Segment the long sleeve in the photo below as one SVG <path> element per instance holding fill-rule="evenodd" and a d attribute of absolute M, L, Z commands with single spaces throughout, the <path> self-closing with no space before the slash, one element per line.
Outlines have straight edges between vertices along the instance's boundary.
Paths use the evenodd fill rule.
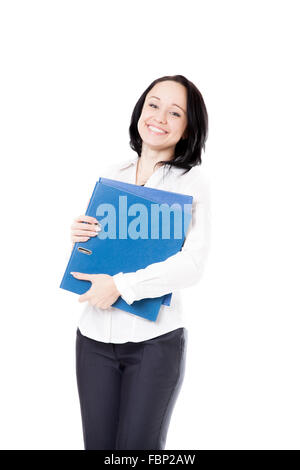
<path fill-rule="evenodd" d="M 158 297 L 177 290 L 189 287 L 197 283 L 202 276 L 210 246 L 211 219 L 210 210 L 210 191 L 209 180 L 202 173 L 196 172 L 197 178 L 189 182 L 189 188 L 184 192 L 193 195 L 192 217 L 182 249 L 177 253 L 164 261 L 152 264 L 143 269 L 140 269 L 135 272 L 125 273 L 121 272 L 113 276 L 116 286 L 122 297 L 129 304 L 139 299 Z"/>

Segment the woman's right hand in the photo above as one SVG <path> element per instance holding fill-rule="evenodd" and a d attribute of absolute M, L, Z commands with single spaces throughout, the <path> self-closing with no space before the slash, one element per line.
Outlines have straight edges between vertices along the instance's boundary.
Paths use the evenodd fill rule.
<path fill-rule="evenodd" d="M 90 237 L 96 236 L 101 229 L 101 227 L 98 222 L 96 218 L 90 216 L 84 215 L 80 215 L 74 219 L 73 223 L 71 226 L 71 240 L 73 243 L 78 242 L 83 242 L 89 240 Z"/>

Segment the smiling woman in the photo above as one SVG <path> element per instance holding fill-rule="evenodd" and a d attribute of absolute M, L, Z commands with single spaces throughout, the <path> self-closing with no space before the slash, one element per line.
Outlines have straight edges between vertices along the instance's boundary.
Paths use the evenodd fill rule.
<path fill-rule="evenodd" d="M 151 264 L 134 272 L 119 272 L 111 276 L 106 274 L 74 273 L 75 278 L 89 280 L 92 284 L 89 290 L 78 298 L 80 302 L 87 301 L 79 321 L 76 339 L 76 371 L 85 449 L 153 450 L 165 448 L 168 429 L 171 417 L 184 377 L 187 341 L 187 334 L 179 290 L 196 284 L 202 276 L 210 244 L 210 220 L 209 183 L 200 165 L 208 130 L 208 118 L 206 108 L 201 94 L 194 84 L 181 75 L 162 77 L 151 83 L 138 100 L 133 110 L 129 129 L 130 146 L 136 155 L 123 163 L 109 166 L 102 176 L 125 182 L 193 196 L 192 217 L 181 251 L 161 262 Z M 163 296 L 172 292 L 171 305 L 161 305 L 158 319 L 154 322 L 113 307 L 114 302 L 121 296 L 129 305 L 138 300 Z M 85 215 L 76 218 L 72 228 L 72 242 L 85 241 L 92 236 L 97 236 L 96 225 L 97 220 Z"/>

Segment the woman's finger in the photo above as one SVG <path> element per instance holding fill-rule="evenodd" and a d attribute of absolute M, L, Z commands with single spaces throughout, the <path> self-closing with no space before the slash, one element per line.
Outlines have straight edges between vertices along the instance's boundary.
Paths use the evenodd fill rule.
<path fill-rule="evenodd" d="M 87 224 L 83 222 L 82 223 L 78 222 L 74 222 L 71 226 L 71 229 L 74 230 L 78 229 L 81 230 L 89 230 L 98 231 L 98 233 L 101 229 L 101 228 L 100 224 L 93 224 L 87 223 Z"/>
<path fill-rule="evenodd" d="M 89 240 L 90 237 L 83 237 L 77 236 L 73 236 L 72 235 L 71 240 L 73 243 L 78 242 L 83 242 Z"/>
<path fill-rule="evenodd" d="M 88 230 L 73 230 L 73 235 L 78 236 L 94 236 L 98 234 L 99 232 Z"/>
<path fill-rule="evenodd" d="M 96 223 L 98 222 L 96 218 L 89 216 L 85 215 L 81 215 L 77 217 L 74 220 L 74 222 L 79 222 L 83 221 L 91 223 Z"/>

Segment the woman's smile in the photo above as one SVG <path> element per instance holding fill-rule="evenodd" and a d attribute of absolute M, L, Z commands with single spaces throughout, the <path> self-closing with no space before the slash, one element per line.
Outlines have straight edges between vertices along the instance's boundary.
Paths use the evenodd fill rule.
<path fill-rule="evenodd" d="M 161 130 L 155 126 L 151 125 L 147 125 L 148 130 L 151 134 L 158 135 L 165 135 L 168 133 L 165 131 Z"/>

